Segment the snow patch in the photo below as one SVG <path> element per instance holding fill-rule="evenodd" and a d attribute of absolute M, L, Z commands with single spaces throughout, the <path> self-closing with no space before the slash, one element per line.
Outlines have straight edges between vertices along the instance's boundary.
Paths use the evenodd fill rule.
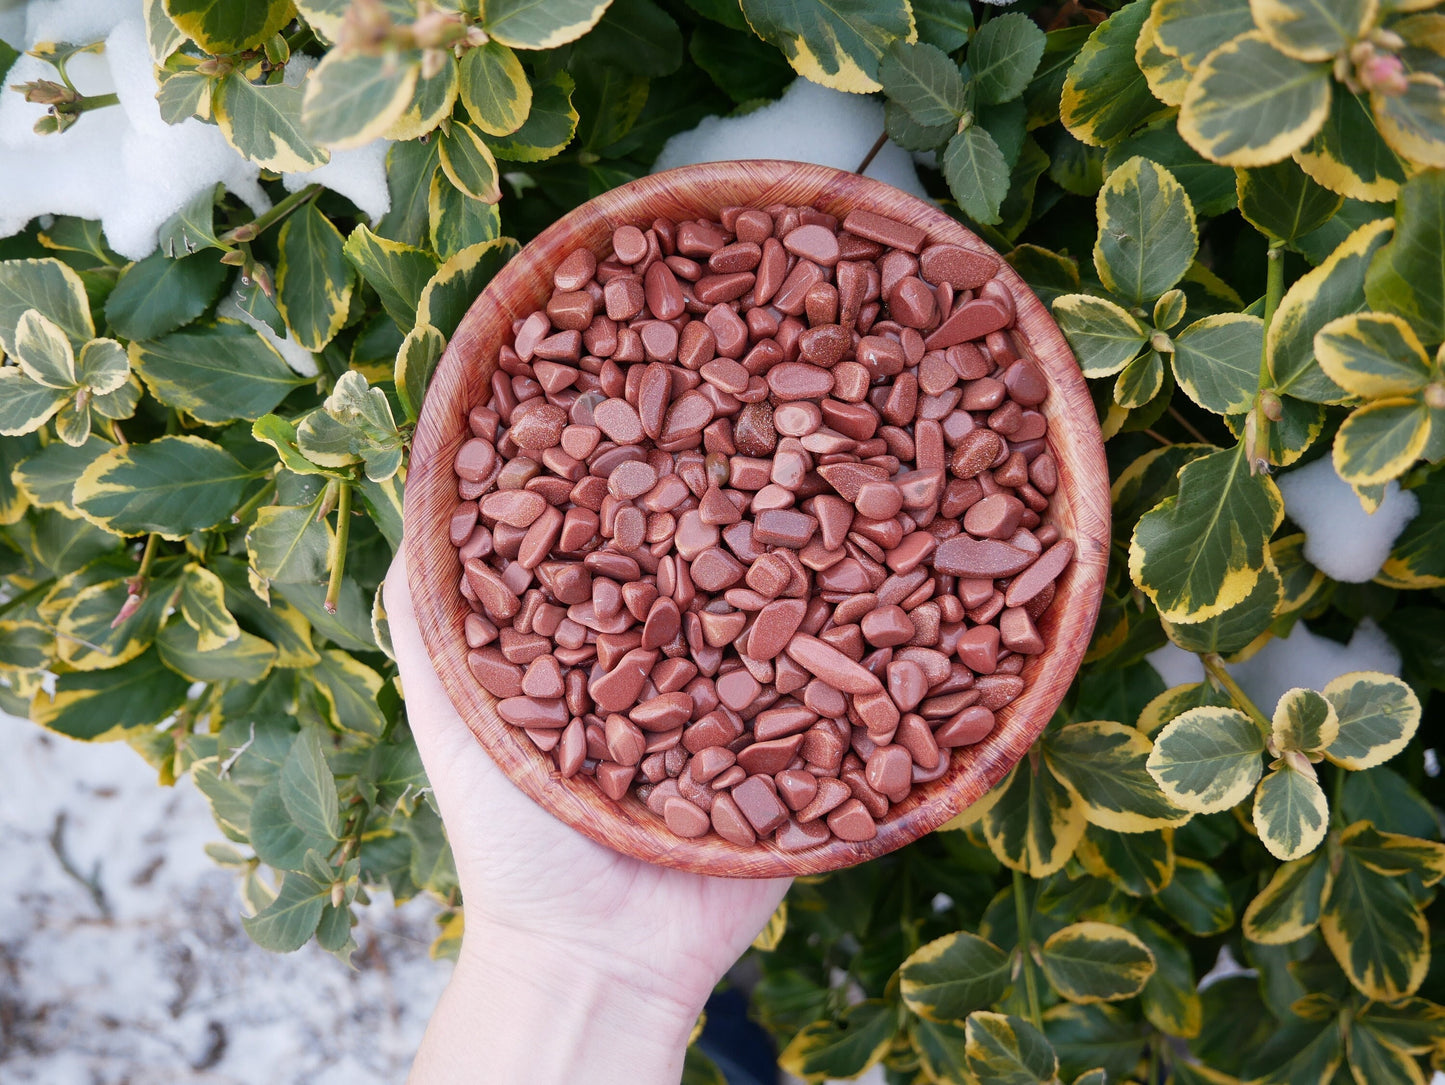
<path fill-rule="evenodd" d="M 332 152 L 330 162 L 306 172 L 283 174 L 282 180 L 287 191 L 293 193 L 312 183 L 318 183 L 346 197 L 375 222 L 390 210 L 390 196 L 385 173 L 386 155 L 393 141 L 378 139 L 357 148 Z"/>
<path fill-rule="evenodd" d="M 705 162 L 742 159 L 779 159 L 819 164 L 853 172 L 883 130 L 883 105 L 869 96 L 839 92 L 800 78 L 794 81 L 780 99 L 739 117 L 708 117 L 691 131 L 672 136 L 657 158 L 652 172 Z M 864 174 L 927 200 L 910 154 L 890 141 L 883 146 Z"/>
<path fill-rule="evenodd" d="M 239 273 L 232 287 L 217 304 L 216 315 L 241 321 L 254 329 L 279 352 L 288 365 L 298 374 L 306 378 L 316 377 L 319 371 L 315 356 L 296 341 L 288 330 L 284 338 L 279 336 L 266 324 L 242 308 L 238 300 L 243 295 Z"/>
<path fill-rule="evenodd" d="M 1399 677 L 1402 657 L 1384 632 L 1372 621 L 1367 618 L 1360 623 L 1348 644 L 1341 644 L 1310 632 L 1303 622 L 1296 624 L 1289 637 L 1272 639 L 1247 660 L 1225 667 L 1264 714 L 1270 716 L 1281 694 L 1296 687 L 1320 690 L 1337 676 L 1355 671 L 1378 671 Z M 1205 675 L 1198 656 L 1171 644 L 1145 656 L 1169 687 L 1202 681 Z"/>
<path fill-rule="evenodd" d="M 257 181 L 259 169 L 230 148 L 217 128 L 192 119 L 174 127 L 160 118 L 139 0 L 60 0 L 29 5 L 25 45 L 41 40 L 106 41 L 101 55 L 80 54 L 67 66 L 76 85 L 86 94 L 116 93 L 122 104 L 85 114 L 65 133 L 40 137 L 31 129 L 44 110 L 12 92 L 0 94 L 0 156 L 7 166 L 0 174 L 0 237 L 17 233 L 33 218 L 50 212 L 100 220 L 110 246 L 128 259 L 140 259 L 156 248 L 158 227 L 199 192 L 220 181 L 259 213 L 270 206 Z M 52 67 L 32 57 L 20 57 L 5 78 L 6 84 L 55 77 Z"/>
<path fill-rule="evenodd" d="M 1304 558 L 1334 580 L 1346 582 L 1366 582 L 1376 576 L 1387 559 L 1396 538 L 1420 510 L 1415 494 L 1401 489 L 1397 481 L 1388 482 L 1383 501 L 1373 515 L 1365 513 L 1351 486 L 1338 476 L 1330 456 L 1325 456 L 1303 467 L 1292 470 L 1276 479 L 1285 502 L 1286 514 L 1305 531 Z"/>
<path fill-rule="evenodd" d="M 241 927 L 238 879 L 213 864 L 202 847 L 220 839 L 206 802 L 187 779 L 172 788 L 157 788 L 154 771 L 123 743 L 85 745 L 47 732 L 27 722 L 0 715 L 0 839 L 5 839 L 5 864 L 0 873 L 0 970 L 8 1017 L 0 1048 L 0 1079 L 15 1085 L 80 1085 L 121 1081 L 197 1085 L 264 1081 L 282 1085 L 343 1080 L 359 1085 L 401 1081 L 451 967 L 428 959 L 426 947 L 434 933 L 435 904 L 420 898 L 396 910 L 385 897 L 360 911 L 352 969 L 311 945 L 294 955 L 274 955 L 251 943 Z M 94 877 L 104 904 L 61 866 L 62 853 L 82 878 Z"/>

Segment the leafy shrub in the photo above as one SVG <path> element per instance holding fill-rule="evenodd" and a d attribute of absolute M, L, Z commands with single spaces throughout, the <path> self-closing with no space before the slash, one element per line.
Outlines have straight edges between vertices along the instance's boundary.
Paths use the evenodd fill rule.
<path fill-rule="evenodd" d="M 835 5 L 816 0 L 652 0 L 260 1 L 237 9 L 201 0 L 145 0 L 162 116 L 211 122 L 262 174 L 275 208 L 256 217 L 220 189 L 203 191 L 162 228 L 159 253 L 126 263 L 93 223 L 61 217 L 0 244 L 0 434 L 0 551 L 9 597 L 0 607 L 0 701 L 62 735 L 128 742 L 170 783 L 189 774 L 229 840 L 213 857 L 241 872 L 252 937 L 277 951 L 317 942 L 347 957 L 353 905 L 377 889 L 444 902 L 435 953 L 453 951 L 461 930 L 455 871 L 404 716 L 377 590 L 400 535 L 406 450 L 430 372 L 467 305 L 519 243 L 589 196 L 646 171 L 665 138 L 702 118 L 777 96 L 794 71 L 840 90 L 883 93 L 888 138 L 937 157 L 926 179 L 946 206 L 1002 252 L 1052 307 L 1093 386 L 1114 475 L 1114 566 L 1085 671 L 1039 744 L 996 790 L 944 832 L 867 866 L 800 882 L 765 934 L 755 1006 L 794 1074 L 851 1077 L 882 1059 L 892 1082 L 1406 1083 L 1445 1061 L 1445 974 L 1440 963 L 1441 785 L 1416 728 L 1439 715 L 1444 684 L 1445 452 L 1445 18 L 1428 1 L 1154 0 L 997 13 L 946 0 Z M 1372 584 L 1332 583 L 1305 561 L 1271 472 L 1327 454 L 1368 509 L 1399 479 L 1422 508 Z M 1360 671 L 1256 706 L 1223 667 L 1307 621 L 1341 640 L 1366 616 L 1382 622 L 1401 648 L 1407 681 Z M 391 210 L 374 222 L 319 184 L 286 195 L 277 177 L 385 135 Z M 58 76 L 22 87 L 54 138 L 114 97 L 81 95 L 65 68 L 83 44 L 36 47 Z M 1206 681 L 1167 689 L 1143 656 L 1171 642 L 1203 659 Z M 215 311 L 234 275 L 239 310 L 312 358 L 316 375 L 299 375 L 261 331 Z M 1198 985 L 1223 948 L 1252 970 Z M 689 1076 L 718 1080 L 699 1058 Z"/>

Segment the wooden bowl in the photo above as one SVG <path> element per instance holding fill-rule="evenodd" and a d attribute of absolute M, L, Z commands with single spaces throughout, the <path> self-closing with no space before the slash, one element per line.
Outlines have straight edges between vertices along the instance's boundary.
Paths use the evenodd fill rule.
<path fill-rule="evenodd" d="M 405 546 L 416 610 L 431 659 L 455 706 L 491 756 L 516 785 L 560 819 L 598 842 L 639 859 L 704 874 L 737 877 L 769 877 L 817 873 L 858 863 L 892 851 L 937 828 L 980 798 L 1020 760 L 1046 726 L 1079 667 L 1098 613 L 1108 560 L 1110 529 L 1109 485 L 1101 434 L 1089 392 L 1068 346 L 1045 307 L 1007 264 L 998 274 L 1014 295 L 1018 317 L 1013 334 L 1022 356 L 1033 355 L 1046 372 L 1052 390 L 1042 407 L 1060 480 L 1046 517 L 1076 544 L 1076 556 L 1037 627 L 1049 647 L 1024 666 L 1025 693 L 997 714 L 997 727 L 983 742 L 953 752 L 951 768 L 937 782 L 919 787 L 890 810 L 873 840 L 858 844 L 839 840 L 802 852 L 783 852 L 769 842 L 744 849 L 711 834 L 699 839 L 680 839 L 630 793 L 620 804 L 605 796 L 590 777 L 560 778 L 549 759 L 499 718 L 493 699 L 469 672 L 462 622 L 470 609 L 458 591 L 461 563 L 448 538 L 448 521 L 458 495 L 452 460 L 469 433 L 468 409 L 486 400 L 498 349 L 510 337 L 512 322 L 542 306 L 552 290 L 551 272 L 566 255 L 581 245 L 601 256 L 609 251 L 612 231 L 623 224 L 648 224 L 656 218 L 715 218 L 729 205 L 807 204 L 839 216 L 859 207 L 923 228 L 931 240 L 993 253 L 980 239 L 938 208 L 876 180 L 826 167 L 780 161 L 732 161 L 685 167 L 629 182 L 574 209 L 535 239 L 499 273 L 469 309 L 436 368 L 415 433 L 404 504 Z"/>

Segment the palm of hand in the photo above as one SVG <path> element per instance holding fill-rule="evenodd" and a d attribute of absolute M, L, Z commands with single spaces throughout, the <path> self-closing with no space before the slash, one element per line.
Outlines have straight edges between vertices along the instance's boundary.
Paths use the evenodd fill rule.
<path fill-rule="evenodd" d="M 520 938 L 536 939 L 613 973 L 620 982 L 645 986 L 671 984 L 682 1002 L 700 1001 L 774 911 L 789 885 L 789 880 L 741 880 L 703 877 L 635 860 L 593 842 L 546 812 L 507 780 L 477 742 L 450 702 L 424 650 L 406 584 L 404 562 L 398 557 L 387 577 L 386 604 L 407 697 L 408 715 L 452 844 L 470 925 L 484 924 L 497 937 L 513 931 Z"/>

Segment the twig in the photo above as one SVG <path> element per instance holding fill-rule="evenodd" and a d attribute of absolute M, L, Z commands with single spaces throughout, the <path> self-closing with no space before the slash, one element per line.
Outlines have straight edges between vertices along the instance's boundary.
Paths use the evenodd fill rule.
<path fill-rule="evenodd" d="M 54 826 L 49 837 L 49 843 L 63 871 L 87 890 L 88 894 L 101 914 L 102 919 L 109 921 L 114 916 L 100 881 L 100 862 L 97 860 L 89 876 L 82 874 L 71 858 L 64 844 L 64 834 L 68 816 L 65 811 L 59 811 L 56 816 Z"/>
<path fill-rule="evenodd" d="M 853 172 L 861 174 L 865 171 L 886 143 L 888 139 L 886 131 L 880 134 L 861 162 Z"/>
<path fill-rule="evenodd" d="M 1208 438 L 1196 427 L 1172 404 L 1168 409 L 1170 416 L 1177 422 L 1192 436 L 1200 443 L 1211 444 Z"/>
<path fill-rule="evenodd" d="M 1227 671 L 1220 656 L 1216 653 L 1206 653 L 1200 657 L 1205 670 L 1214 681 L 1228 692 L 1236 707 L 1245 712 L 1254 722 L 1266 739 L 1270 737 L 1273 729 L 1272 724 Z"/>

